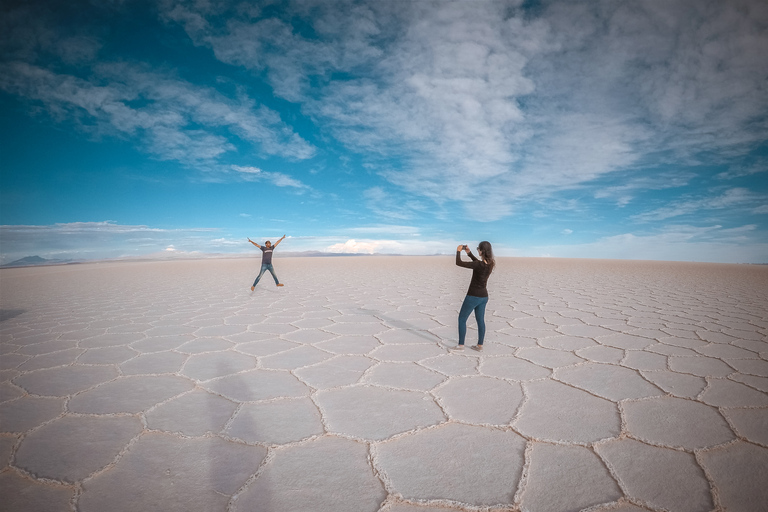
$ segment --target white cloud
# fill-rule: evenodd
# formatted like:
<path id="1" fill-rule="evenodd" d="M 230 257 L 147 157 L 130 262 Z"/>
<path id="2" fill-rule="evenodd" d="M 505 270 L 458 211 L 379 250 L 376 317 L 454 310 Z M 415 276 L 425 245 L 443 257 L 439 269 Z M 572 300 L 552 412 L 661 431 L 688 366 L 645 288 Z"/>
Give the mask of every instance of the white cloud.
<path id="1" fill-rule="evenodd" d="M 235 171 L 242 174 L 242 178 L 247 181 L 258 181 L 262 180 L 267 181 L 278 187 L 291 187 L 299 189 L 308 189 L 308 186 L 284 173 L 264 171 L 256 167 L 248 166 L 240 166 L 234 165 L 230 167 Z"/>
<path id="2" fill-rule="evenodd" d="M 686 186 L 696 175 L 689 171 L 675 171 L 641 175 L 635 175 L 626 179 L 619 185 L 610 186 L 597 188 L 594 193 L 594 198 L 599 199 L 606 198 L 613 199 L 619 207 L 623 207 L 634 201 L 634 195 L 641 192 L 652 190 L 662 190 L 674 188 L 678 188 Z"/>
<path id="3" fill-rule="evenodd" d="M 383 225 L 379 225 L 355 227 L 344 230 L 351 233 L 376 234 L 404 235 L 411 236 L 420 236 L 421 228 L 413 226 L 399 225 Z"/>
<path id="4" fill-rule="evenodd" d="M 234 17 L 226 27 L 219 24 L 221 12 L 201 3 L 169 2 L 164 11 L 166 18 L 182 24 L 196 43 L 210 46 L 221 61 L 266 73 L 277 94 L 299 104 L 344 143 L 376 163 L 375 155 L 404 157 L 406 166 L 401 172 L 378 165 L 379 174 L 411 194 L 429 198 L 440 204 L 456 200 L 466 205 L 472 218 L 491 221 L 511 214 L 517 202 L 584 185 L 610 173 L 630 171 L 649 156 L 694 164 L 699 152 L 743 153 L 749 145 L 765 139 L 766 124 L 753 121 L 768 112 L 768 91 L 762 86 L 767 68 L 761 49 L 768 46 L 768 34 L 757 29 L 768 19 L 768 11 L 757 2 L 705 4 L 693 0 L 663 4 L 647 1 L 628 3 L 580 1 L 545 3 L 533 18 L 520 9 L 520 2 L 469 2 L 397 3 L 397 9 L 387 2 L 343 3 L 301 2 L 281 18 Z M 288 24 L 291 16 L 304 16 L 316 31 L 316 38 L 304 38 Z M 370 206 L 391 218 L 408 218 L 408 211 L 384 208 L 380 202 Z M 617 204 L 624 207 L 633 199 L 629 189 L 615 196 Z M 336 70 L 347 74 L 343 80 L 331 78 Z"/>
<path id="5" fill-rule="evenodd" d="M 762 49 L 768 46 L 768 7 L 757 1 L 711 3 L 688 0 L 674 2 L 586 0 L 542 3 L 534 13 L 523 10 L 521 1 L 444 2 L 304 1 L 287 3 L 275 11 L 228 1 L 162 0 L 158 13 L 165 22 L 182 26 L 195 44 L 209 49 L 220 61 L 251 70 L 268 81 L 275 94 L 298 105 L 319 127 L 362 155 L 384 179 L 415 197 L 427 197 L 439 205 L 461 202 L 473 220 L 496 220 L 512 214 L 519 203 L 549 197 L 560 191 L 595 185 L 594 180 L 620 173 L 625 178 L 649 160 L 679 163 L 713 162 L 744 153 L 768 135 L 768 90 L 763 86 L 768 67 Z M 292 159 L 309 159 L 318 151 L 274 112 L 239 93 L 234 99 L 207 87 L 198 87 L 166 73 L 149 72 L 145 67 L 117 63 L 94 65 L 83 78 L 54 72 L 31 64 L 37 51 L 59 47 L 70 62 L 90 62 L 100 49 L 99 41 L 85 36 L 57 34 L 37 23 L 28 38 L 17 44 L 0 71 L 0 88 L 44 103 L 51 112 L 124 135 L 142 137 L 144 149 L 156 157 L 211 170 L 243 141 L 254 144 L 261 153 Z M 620 207 L 631 203 L 635 189 L 602 184 L 595 195 L 610 194 Z M 370 201 L 371 208 L 394 219 L 407 219 L 415 213 Z M 301 189 L 297 180 L 276 172 L 270 183 Z M 311 38 L 295 28 L 296 19 L 307 23 L 314 33 Z M 747 171 L 731 169 L 722 178 L 740 175 Z M 403 165 L 388 166 L 390 156 Z"/>
<path id="6" fill-rule="evenodd" d="M 242 239 L 221 238 L 217 238 L 209 241 L 210 247 L 214 248 L 221 247 L 246 247 Z"/>
<path id="7" fill-rule="evenodd" d="M 746 236 L 757 229 L 753 224 L 727 229 L 717 225 L 702 227 L 681 225 L 668 227 L 658 233 L 642 234 L 626 233 L 601 238 L 591 243 L 567 245 L 552 245 L 528 248 L 524 253 L 531 256 L 537 256 L 543 252 L 556 257 L 573 258 L 655 260 L 717 262 L 730 263 L 768 263 L 768 243 L 755 241 L 755 237 Z"/>
<path id="8" fill-rule="evenodd" d="M 348 239 L 348 240 L 330 245 L 325 248 L 326 252 L 342 254 L 373 254 L 377 253 L 384 254 L 419 255 L 432 254 L 448 254 L 455 250 L 456 243 L 453 244 L 453 248 L 450 247 L 450 243 L 433 241 L 413 240 L 375 239 Z"/>
<path id="9" fill-rule="evenodd" d="M 395 222 L 400 222 L 410 220 L 417 217 L 427 211 L 427 207 L 419 200 L 410 195 L 406 195 L 399 193 L 393 193 L 380 186 L 365 189 L 362 195 L 366 202 L 367 207 L 376 215 L 384 220 Z M 440 211 L 432 209 L 431 213 L 436 216 L 440 216 Z"/>
<path id="10" fill-rule="evenodd" d="M 139 137 L 145 150 L 161 160 L 175 160 L 189 166 L 207 169 L 216 164 L 222 155 L 237 150 L 232 141 L 237 139 L 254 144 L 265 155 L 277 155 L 290 159 L 304 159 L 312 157 L 316 150 L 282 121 L 277 113 L 242 96 L 233 100 L 210 88 L 200 87 L 171 76 L 145 71 L 140 67 L 123 64 L 101 64 L 94 66 L 88 79 L 54 72 L 34 65 L 18 61 L 0 64 L 0 89 L 43 103 L 52 115 L 60 119 L 80 120 L 82 129 L 95 130 L 102 134 Z"/>
<path id="11" fill-rule="evenodd" d="M 573 230 L 569 229 L 565 229 L 561 231 L 561 234 L 566 235 L 571 235 L 573 232 Z"/>
<path id="12" fill-rule="evenodd" d="M 392 245 L 391 241 L 358 241 L 351 239 L 343 243 L 338 243 L 327 247 L 327 251 L 332 253 L 355 254 L 361 253 L 368 254 L 373 254 L 386 245 Z"/>
<path id="13" fill-rule="evenodd" d="M 759 158 L 757 161 L 746 164 L 742 164 L 730 166 L 728 170 L 717 175 L 716 178 L 725 180 L 729 180 L 749 176 L 756 174 L 768 172 L 768 158 Z"/>
<path id="14" fill-rule="evenodd" d="M 698 213 L 702 211 L 741 208 L 750 206 L 760 202 L 764 202 L 766 198 L 745 188 L 733 188 L 726 191 L 719 196 L 705 197 L 684 201 L 677 201 L 667 206 L 633 216 L 632 219 L 642 222 L 649 222 L 665 220 L 670 218 Z"/>

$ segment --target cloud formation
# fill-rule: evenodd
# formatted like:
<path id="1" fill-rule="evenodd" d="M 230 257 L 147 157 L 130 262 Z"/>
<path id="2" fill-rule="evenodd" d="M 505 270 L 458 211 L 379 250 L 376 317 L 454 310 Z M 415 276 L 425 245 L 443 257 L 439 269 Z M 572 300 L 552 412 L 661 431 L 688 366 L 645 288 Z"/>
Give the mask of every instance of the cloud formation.
<path id="1" fill-rule="evenodd" d="M 412 240 L 382 239 L 349 239 L 344 242 L 340 242 L 330 245 L 325 248 L 325 252 L 340 254 L 386 254 L 409 255 L 444 254 L 448 252 L 446 249 L 447 244 L 443 242 Z"/>
<path id="2" fill-rule="evenodd" d="M 662 221 L 671 218 L 714 210 L 750 208 L 755 208 L 767 201 L 767 197 L 752 192 L 744 188 L 733 188 L 725 191 L 720 195 L 674 202 L 670 205 L 634 216 L 637 221 L 644 222 Z"/>
<path id="3" fill-rule="evenodd" d="M 608 1 L 544 2 L 532 16 L 519 1 L 464 1 L 391 3 L 387 2 L 321 1 L 288 2 L 281 16 L 232 9 L 223 17 L 219 5 L 167 0 L 162 12 L 167 22 L 181 24 L 196 44 L 209 47 L 220 61 L 265 74 L 277 95 L 300 105 L 347 146 L 363 154 L 402 157 L 403 171 L 380 165 L 379 173 L 400 190 L 438 202 L 461 201 L 469 207 L 481 199 L 484 207 L 469 214 L 488 221 L 510 215 L 519 201 L 581 186 L 613 172 L 632 176 L 634 168 L 652 155 L 671 161 L 703 162 L 724 154 L 742 153 L 766 138 L 768 90 L 763 84 L 768 67 L 760 49 L 768 46 L 768 34 L 759 28 L 768 21 L 768 10 L 761 2 L 612 2 Z M 312 28 L 311 37 L 291 24 L 297 18 Z M 617 198 L 620 206 L 629 203 L 631 195 Z"/>
<path id="4" fill-rule="evenodd" d="M 124 141 L 150 157 L 152 170 L 182 166 L 202 181 L 271 189 L 282 197 L 297 198 L 273 217 L 300 218 L 301 227 L 322 225 L 329 237 L 314 237 L 315 248 L 338 251 L 413 252 L 409 237 L 425 239 L 421 252 L 433 249 L 429 239 L 447 231 L 508 233 L 509 221 L 562 240 L 600 239 L 591 248 L 631 247 L 639 239 L 673 245 L 665 228 L 677 233 L 682 243 L 715 243 L 701 238 L 714 225 L 718 233 L 753 225 L 741 233 L 761 247 L 768 194 L 761 176 L 766 172 L 765 144 L 768 139 L 768 58 L 768 4 L 759 0 L 702 1 L 698 0 L 617 2 L 613 0 L 454 0 L 403 2 L 368 0 L 282 0 L 244 3 L 238 0 L 159 0 L 149 6 L 118 2 L 88 4 L 86 16 L 61 22 L 46 2 L 5 6 L 0 26 L 0 91 L 28 109 L 103 140 Z M 127 12 L 142 20 L 129 29 L 151 37 L 146 48 L 114 39 L 110 31 Z M 161 249 L 191 250 L 173 236 L 166 237 Z M 688 239 L 669 222 L 706 230 Z M 149 246 L 168 234 L 142 237 Z M 721 238 L 716 243 L 743 245 L 742 240 Z M 414 233 L 391 231 L 395 226 L 414 227 Z M 380 230 L 354 227 L 380 223 Z M 229 218 L 249 209 L 239 206 Z M 254 213 L 253 224 L 266 221 Z M 115 237 L 118 227 L 105 228 Z"/>
<path id="5" fill-rule="evenodd" d="M 293 161 L 308 159 L 316 155 L 317 149 L 282 120 L 278 112 L 256 101 L 241 91 L 224 93 L 225 88 L 193 83 L 162 66 L 153 68 L 147 63 L 135 61 L 120 55 L 105 57 L 98 27 L 89 24 L 86 17 L 70 25 L 58 24 L 49 6 L 21 5 L 4 9 L 2 27 L 7 29 L 0 37 L 0 50 L 4 51 L 0 64 L 0 91 L 16 95 L 43 107 L 57 121 L 75 122 L 81 129 L 100 137 L 137 138 L 141 150 L 162 161 L 176 161 L 196 171 L 227 171 L 225 159 L 237 154 L 281 157 Z M 124 16 L 120 6 L 106 4 L 88 11 L 94 19 Z"/>
<path id="6" fill-rule="evenodd" d="M 123 64 L 102 64 L 95 66 L 90 80 L 57 73 L 22 61 L 0 64 L 0 89 L 42 102 L 54 116 L 80 120 L 82 128 L 100 133 L 141 137 L 145 150 L 162 160 L 175 160 L 192 167 L 204 164 L 215 165 L 222 154 L 238 150 L 231 137 L 255 144 L 264 153 L 299 159 L 310 158 L 316 151 L 281 121 L 278 114 L 245 98 L 231 100 L 215 90 L 195 86 L 180 79 L 161 75 Z"/>
<path id="7" fill-rule="evenodd" d="M 290 187 L 298 189 L 306 189 L 310 187 L 284 173 L 264 171 L 256 167 L 248 166 L 238 166 L 236 165 L 231 168 L 240 174 L 245 181 L 257 181 L 264 180 L 269 182 L 278 187 Z"/>

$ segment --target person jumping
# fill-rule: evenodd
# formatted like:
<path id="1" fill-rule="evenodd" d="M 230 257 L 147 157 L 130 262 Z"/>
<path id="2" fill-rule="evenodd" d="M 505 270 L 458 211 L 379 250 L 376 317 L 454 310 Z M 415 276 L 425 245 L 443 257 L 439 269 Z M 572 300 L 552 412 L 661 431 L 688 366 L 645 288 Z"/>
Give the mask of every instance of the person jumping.
<path id="1" fill-rule="evenodd" d="M 261 246 L 249 238 L 247 240 L 262 251 L 262 260 L 260 273 L 251 287 L 251 291 L 254 291 L 255 287 L 266 270 L 268 269 L 274 279 L 276 286 L 280 287 L 284 286 L 279 281 L 275 273 L 272 263 L 272 257 L 274 248 L 285 238 L 285 234 L 272 246 L 270 241 L 266 241 L 264 246 Z"/>

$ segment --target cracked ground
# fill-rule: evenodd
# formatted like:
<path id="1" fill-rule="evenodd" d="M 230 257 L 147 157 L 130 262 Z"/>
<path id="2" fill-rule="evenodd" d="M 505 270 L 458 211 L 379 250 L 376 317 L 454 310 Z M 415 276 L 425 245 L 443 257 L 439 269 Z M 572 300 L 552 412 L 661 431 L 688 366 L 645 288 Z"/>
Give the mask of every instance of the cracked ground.
<path id="1" fill-rule="evenodd" d="M 490 280 L 485 351 L 450 352 L 457 342 L 457 313 L 472 274 L 446 257 L 281 258 L 274 261 L 284 289 L 264 278 L 252 294 L 249 287 L 259 267 L 255 258 L 158 262 L 113 262 L 0 270 L 0 493 L 8 511 L 337 511 L 363 512 L 530 511 L 766 511 L 768 471 L 768 267 L 682 263 L 501 258 Z M 474 318 L 470 318 L 467 344 L 475 343 Z"/>

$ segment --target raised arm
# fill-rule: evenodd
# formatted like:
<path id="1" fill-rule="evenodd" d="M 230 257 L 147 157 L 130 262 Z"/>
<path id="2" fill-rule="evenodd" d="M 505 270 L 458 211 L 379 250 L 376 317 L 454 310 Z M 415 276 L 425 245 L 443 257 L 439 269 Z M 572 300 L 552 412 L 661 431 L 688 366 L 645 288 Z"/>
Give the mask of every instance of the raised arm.
<path id="1" fill-rule="evenodd" d="M 254 245 L 259 248 L 261 248 L 261 246 L 255 242 L 254 242 L 249 238 L 248 237 L 248 241 Z"/>
<path id="2" fill-rule="evenodd" d="M 282 240 L 286 238 L 286 235 L 282 235 L 284 236 L 280 238 L 273 246 L 274 247 L 276 247 Z"/>
<path id="3" fill-rule="evenodd" d="M 477 260 L 473 256 L 470 251 L 466 245 L 460 245 L 457 247 L 456 258 L 456 265 L 466 268 L 474 268 L 473 262 L 465 262 L 461 260 L 461 251 L 464 250 L 473 260 Z"/>

